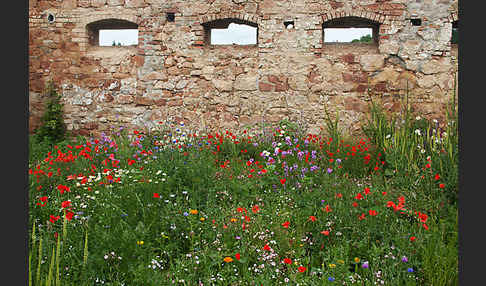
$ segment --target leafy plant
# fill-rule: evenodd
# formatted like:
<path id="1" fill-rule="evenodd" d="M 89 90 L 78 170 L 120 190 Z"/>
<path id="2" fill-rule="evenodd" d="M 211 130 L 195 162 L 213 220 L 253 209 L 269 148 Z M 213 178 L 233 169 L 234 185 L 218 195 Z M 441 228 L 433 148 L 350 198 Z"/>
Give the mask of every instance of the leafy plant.
<path id="1" fill-rule="evenodd" d="M 67 129 L 63 117 L 64 114 L 63 109 L 63 105 L 61 102 L 61 95 L 57 93 L 53 82 L 52 81 L 47 84 L 46 92 L 46 96 L 48 97 L 45 108 L 45 112 L 41 118 L 41 126 L 36 130 L 35 134 L 39 142 L 45 141 L 54 144 L 61 141 L 65 139 L 67 135 Z"/>

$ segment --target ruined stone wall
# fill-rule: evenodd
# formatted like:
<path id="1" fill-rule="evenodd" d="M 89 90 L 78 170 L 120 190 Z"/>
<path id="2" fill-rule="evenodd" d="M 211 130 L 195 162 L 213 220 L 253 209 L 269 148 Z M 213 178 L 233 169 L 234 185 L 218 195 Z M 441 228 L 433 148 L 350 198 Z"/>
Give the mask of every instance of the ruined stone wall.
<path id="1" fill-rule="evenodd" d="M 339 110 L 342 127 L 351 132 L 358 130 L 361 118 L 367 111 L 368 91 L 382 98 L 386 109 L 398 110 L 407 86 L 415 109 L 426 116 L 438 119 L 444 118 L 443 105 L 451 96 L 457 64 L 457 47 L 450 44 L 452 22 L 458 20 L 457 0 L 292 0 L 167 0 L 29 0 L 29 90 L 30 132 L 38 127 L 44 99 L 43 90 L 47 80 L 52 80 L 59 88 L 65 108 L 65 122 L 73 133 L 87 134 L 109 130 L 112 125 L 133 128 L 152 127 L 160 121 L 177 120 L 195 128 L 237 129 L 249 124 L 278 121 L 284 119 L 300 122 L 310 132 L 317 133 L 323 125 L 324 109 Z M 379 25 L 376 44 L 340 44 L 323 42 L 323 22 L 350 16 L 371 20 Z M 211 46 L 205 42 L 204 24 L 215 20 L 228 18 L 241 20 L 258 25 L 258 43 L 254 45 Z M 138 45 L 129 47 L 101 47 L 90 43 L 89 24 L 103 19 L 118 19 L 137 24 L 139 33 Z M 294 29 L 286 29 L 283 21 L 294 20 Z M 175 13 L 175 22 L 167 22 L 167 12 Z M 421 26 L 413 26 L 410 19 L 421 19 Z"/>

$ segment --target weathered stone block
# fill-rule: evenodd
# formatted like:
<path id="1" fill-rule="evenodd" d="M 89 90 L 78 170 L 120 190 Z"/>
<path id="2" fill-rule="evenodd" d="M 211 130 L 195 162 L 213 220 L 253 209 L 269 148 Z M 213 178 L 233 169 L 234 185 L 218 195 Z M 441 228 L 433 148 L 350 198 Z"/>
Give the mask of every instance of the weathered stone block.
<path id="1" fill-rule="evenodd" d="M 377 55 L 370 54 L 366 55 L 361 55 L 359 60 L 363 70 L 369 72 L 376 71 L 380 69 L 384 66 L 384 55 Z"/>

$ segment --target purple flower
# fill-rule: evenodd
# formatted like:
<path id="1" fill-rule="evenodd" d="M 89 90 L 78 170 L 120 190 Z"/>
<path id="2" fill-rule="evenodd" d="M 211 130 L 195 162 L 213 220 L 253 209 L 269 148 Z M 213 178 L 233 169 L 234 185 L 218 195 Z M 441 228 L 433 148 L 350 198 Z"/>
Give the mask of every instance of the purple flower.
<path id="1" fill-rule="evenodd" d="M 184 216 L 188 216 L 189 214 L 186 212 L 183 213 Z"/>
<path id="2" fill-rule="evenodd" d="M 401 260 L 403 262 L 408 262 L 408 258 L 405 256 L 403 256 Z"/>
<path id="3" fill-rule="evenodd" d="M 328 174 L 332 173 L 333 170 L 330 168 L 328 168 L 327 171 Z"/>
<path id="4" fill-rule="evenodd" d="M 336 158 L 336 163 L 340 164 L 342 161 L 342 160 L 338 158 L 337 160 Z"/>
<path id="5" fill-rule="evenodd" d="M 322 201 L 321 199 L 321 203 L 324 204 L 325 202 L 324 198 Z"/>

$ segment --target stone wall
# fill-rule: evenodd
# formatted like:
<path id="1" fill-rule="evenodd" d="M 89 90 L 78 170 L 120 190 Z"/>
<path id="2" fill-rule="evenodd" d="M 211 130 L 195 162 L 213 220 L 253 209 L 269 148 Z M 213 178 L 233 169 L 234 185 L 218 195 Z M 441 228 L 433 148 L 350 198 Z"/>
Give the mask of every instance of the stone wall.
<path id="1" fill-rule="evenodd" d="M 31 132 L 38 127 L 44 100 L 43 91 L 47 80 L 53 80 L 62 95 L 68 129 L 77 134 L 97 133 L 122 125 L 128 128 L 149 128 L 161 121 L 172 120 L 184 121 L 189 127 L 216 129 L 228 128 L 233 130 L 261 122 L 277 122 L 283 119 L 300 122 L 310 132 L 316 133 L 323 127 L 324 109 L 339 110 L 342 127 L 352 132 L 357 131 L 361 120 L 366 113 L 369 94 L 382 98 L 386 109 L 398 111 L 408 85 L 410 98 L 416 111 L 430 118 L 444 119 L 443 104 L 451 97 L 457 65 L 457 47 L 450 44 L 452 22 L 458 20 L 457 0 L 293 0 L 168 0 L 29 0 L 29 119 Z M 345 17 L 358 17 L 379 24 L 375 44 L 323 43 L 323 23 Z M 258 44 L 243 46 L 235 45 L 217 46 L 206 44 L 204 25 L 213 21 L 228 18 L 258 24 Z M 97 21 L 115 19 L 137 24 L 139 33 L 138 45 L 126 47 L 101 47 L 91 43 L 88 25 Z M 283 21 L 294 20 L 293 29 L 286 29 Z M 167 21 L 166 13 L 175 13 L 175 22 Z M 420 26 L 411 25 L 411 19 L 421 19 Z"/>

